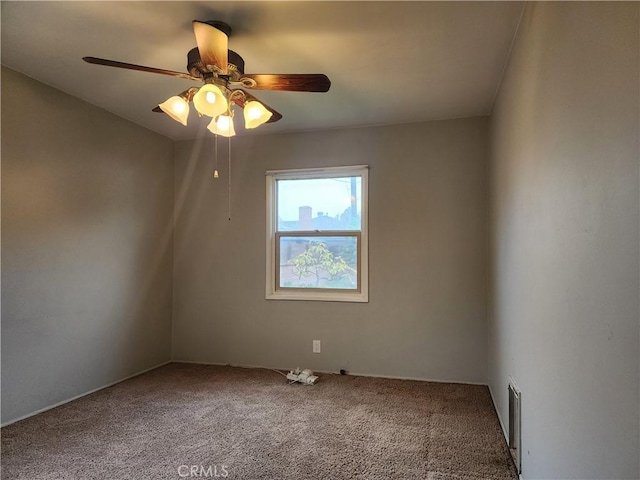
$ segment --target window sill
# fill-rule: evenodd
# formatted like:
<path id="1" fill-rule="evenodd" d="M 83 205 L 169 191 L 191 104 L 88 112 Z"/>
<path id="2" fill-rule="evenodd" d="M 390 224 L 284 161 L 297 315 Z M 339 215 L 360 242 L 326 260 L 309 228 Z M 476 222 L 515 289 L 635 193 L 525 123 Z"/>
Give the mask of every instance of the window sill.
<path id="1" fill-rule="evenodd" d="M 267 293 L 265 298 L 268 300 L 282 300 L 305 301 L 316 301 L 339 302 L 368 303 L 368 295 L 364 293 L 357 293 L 313 292 L 287 292 L 277 291 L 279 292 Z"/>

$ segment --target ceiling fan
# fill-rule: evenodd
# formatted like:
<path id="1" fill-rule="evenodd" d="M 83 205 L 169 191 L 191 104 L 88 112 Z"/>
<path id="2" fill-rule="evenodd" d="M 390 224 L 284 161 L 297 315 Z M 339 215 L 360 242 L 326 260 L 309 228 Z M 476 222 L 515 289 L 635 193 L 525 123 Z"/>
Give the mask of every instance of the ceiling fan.
<path id="1" fill-rule="evenodd" d="M 213 117 L 207 128 L 214 134 L 229 137 L 234 135 L 232 104 L 243 109 L 246 128 L 254 128 L 265 123 L 272 123 L 281 119 L 282 115 L 272 108 L 260 101 L 245 89 L 308 92 L 327 92 L 332 84 L 325 74 L 244 74 L 244 61 L 240 55 L 228 48 L 228 38 L 231 33 L 231 27 L 222 21 L 203 21 L 193 20 L 193 26 L 197 46 L 187 53 L 187 73 L 149 67 L 93 57 L 82 57 L 88 63 L 166 75 L 203 82 L 201 87 L 191 87 L 161 103 L 153 109 L 154 112 L 165 113 L 175 120 L 186 126 L 189 109 L 189 102 L 193 102 L 198 114 Z"/>

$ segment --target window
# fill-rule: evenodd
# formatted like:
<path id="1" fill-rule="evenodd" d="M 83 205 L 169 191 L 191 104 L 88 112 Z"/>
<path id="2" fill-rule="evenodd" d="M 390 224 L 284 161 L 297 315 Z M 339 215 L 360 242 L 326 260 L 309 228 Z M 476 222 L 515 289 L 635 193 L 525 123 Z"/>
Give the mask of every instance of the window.
<path id="1" fill-rule="evenodd" d="M 367 192 L 368 188 L 368 166 L 353 166 L 316 169 L 267 171 L 267 262 L 266 299 L 368 302 Z"/>

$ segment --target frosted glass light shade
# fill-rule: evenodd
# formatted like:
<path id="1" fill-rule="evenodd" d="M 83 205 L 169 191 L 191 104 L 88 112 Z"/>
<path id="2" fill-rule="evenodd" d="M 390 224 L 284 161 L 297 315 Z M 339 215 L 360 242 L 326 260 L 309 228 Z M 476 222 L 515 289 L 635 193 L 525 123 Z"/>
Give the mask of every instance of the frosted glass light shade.
<path id="1" fill-rule="evenodd" d="M 250 101 L 245 103 L 244 107 L 244 111 L 245 127 L 248 129 L 256 128 L 269 120 L 272 116 L 272 112 L 268 111 L 260 102 L 254 101 Z"/>
<path id="2" fill-rule="evenodd" d="M 193 98 L 193 102 L 196 109 L 200 114 L 216 118 L 215 117 L 227 111 L 228 103 L 220 88 L 212 84 L 206 84 L 200 88 Z"/>
<path id="3" fill-rule="evenodd" d="M 159 105 L 162 111 L 168 115 L 177 122 L 181 123 L 186 126 L 189 112 L 189 106 L 187 101 L 183 98 L 179 96 L 174 96 Z"/>
<path id="4" fill-rule="evenodd" d="M 235 131 L 232 117 L 227 115 L 220 115 L 215 119 L 211 121 L 207 128 L 213 133 L 219 135 L 226 137 L 230 137 L 235 135 Z"/>

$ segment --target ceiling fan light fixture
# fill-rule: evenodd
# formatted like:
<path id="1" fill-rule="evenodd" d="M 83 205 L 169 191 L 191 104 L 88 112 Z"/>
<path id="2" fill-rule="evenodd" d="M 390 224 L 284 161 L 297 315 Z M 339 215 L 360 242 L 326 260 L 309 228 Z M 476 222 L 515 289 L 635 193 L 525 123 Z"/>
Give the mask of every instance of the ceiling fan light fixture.
<path id="1" fill-rule="evenodd" d="M 196 109 L 200 114 L 209 116 L 214 118 L 228 110 L 228 102 L 220 88 L 218 86 L 211 84 L 206 84 L 200 88 L 193 98 L 193 102 Z"/>
<path id="2" fill-rule="evenodd" d="M 92 64 L 176 77 L 193 81 L 201 81 L 205 84 L 200 87 L 193 86 L 153 108 L 154 112 L 165 113 L 174 120 L 186 126 L 189 113 L 189 104 L 192 100 L 199 117 L 205 115 L 213 118 L 208 127 L 214 134 L 229 137 L 234 135 L 232 103 L 243 109 L 246 129 L 253 129 L 267 122 L 271 123 L 279 121 L 282 117 L 280 113 L 259 101 L 241 88 L 264 90 L 304 92 L 327 92 L 332 84 L 325 74 L 246 74 L 244 70 L 245 62 L 241 56 L 228 48 L 228 38 L 232 30 L 226 23 L 214 20 L 204 21 L 194 20 L 192 24 L 197 46 L 187 53 L 187 73 L 88 56 L 82 58 L 86 62 Z"/>
<path id="3" fill-rule="evenodd" d="M 208 130 L 217 135 L 220 135 L 226 137 L 231 137 L 235 135 L 235 131 L 232 116 L 226 114 L 224 115 L 220 115 L 216 118 L 212 120 L 208 126 Z"/>
<path id="4" fill-rule="evenodd" d="M 271 118 L 273 114 L 263 106 L 260 102 L 252 100 L 253 101 L 246 102 L 244 106 L 244 110 L 245 128 L 250 129 L 255 128 L 267 122 Z"/>
<path id="5" fill-rule="evenodd" d="M 186 126 L 189 112 L 189 106 L 187 101 L 183 97 L 179 96 L 173 96 L 164 102 L 158 105 L 162 111 L 168 115 L 174 120 Z"/>

